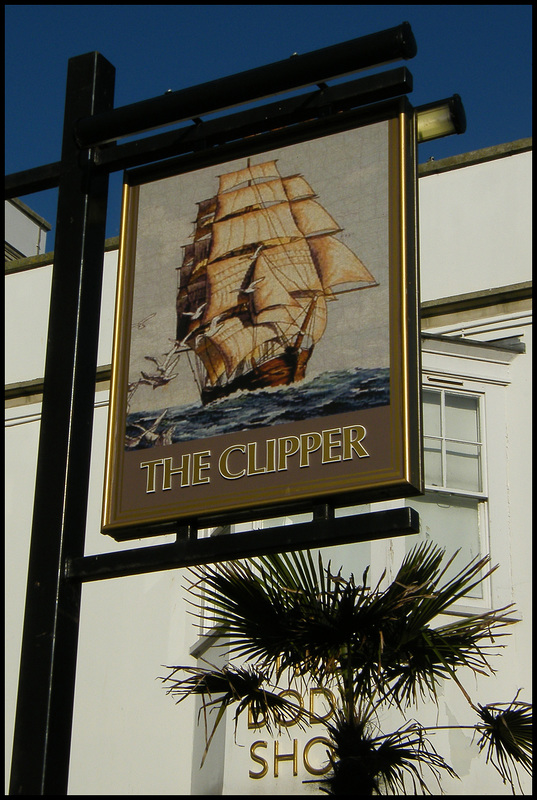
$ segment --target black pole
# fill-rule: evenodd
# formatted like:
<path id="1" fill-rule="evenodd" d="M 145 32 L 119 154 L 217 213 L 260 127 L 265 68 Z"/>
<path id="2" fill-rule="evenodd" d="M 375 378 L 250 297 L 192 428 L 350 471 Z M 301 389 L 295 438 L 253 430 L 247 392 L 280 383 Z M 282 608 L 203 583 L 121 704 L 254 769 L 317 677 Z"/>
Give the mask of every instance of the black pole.
<path id="1" fill-rule="evenodd" d="M 287 59 L 230 76 L 165 94 L 155 98 L 118 108 L 93 117 L 81 118 L 76 125 L 77 140 L 81 146 L 92 146 L 228 108 L 346 75 L 361 70 L 403 59 L 414 58 L 418 49 L 409 23 L 404 21 L 401 25 L 301 55 L 294 55 Z"/>
<path id="2" fill-rule="evenodd" d="M 10 795 L 67 794 L 78 636 L 81 584 L 63 580 L 66 559 L 83 556 L 89 476 L 108 184 L 108 175 L 92 176 L 89 150 L 80 152 L 73 135 L 75 120 L 112 109 L 115 69 L 97 52 L 70 59 L 68 69 L 51 300 L 38 458 L 13 751 Z"/>

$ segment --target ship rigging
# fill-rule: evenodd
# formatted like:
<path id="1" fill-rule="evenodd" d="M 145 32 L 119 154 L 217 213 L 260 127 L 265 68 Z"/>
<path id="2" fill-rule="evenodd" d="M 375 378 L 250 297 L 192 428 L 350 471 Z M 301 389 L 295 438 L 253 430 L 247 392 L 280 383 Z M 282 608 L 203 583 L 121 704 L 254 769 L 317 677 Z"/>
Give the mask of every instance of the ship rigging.
<path id="1" fill-rule="evenodd" d="M 314 348 L 325 332 L 327 321 L 327 304 L 340 293 L 373 287 L 379 284 L 363 263 L 336 235 L 342 230 L 320 203 L 314 191 L 301 174 L 282 176 L 274 159 L 253 166 L 249 161 L 244 168 L 220 175 L 217 195 L 199 202 L 192 242 L 185 245 L 182 263 L 178 269 L 176 353 L 187 351 L 190 355 L 201 399 L 204 405 L 237 391 L 288 385 L 303 380 Z"/>

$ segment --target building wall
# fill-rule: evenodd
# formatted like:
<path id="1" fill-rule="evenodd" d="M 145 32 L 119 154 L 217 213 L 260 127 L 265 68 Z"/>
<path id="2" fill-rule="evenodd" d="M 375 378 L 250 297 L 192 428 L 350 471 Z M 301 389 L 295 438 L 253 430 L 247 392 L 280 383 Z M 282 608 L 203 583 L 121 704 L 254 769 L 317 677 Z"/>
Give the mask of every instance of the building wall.
<path id="1" fill-rule="evenodd" d="M 6 261 L 22 257 L 31 257 L 46 252 L 46 234 L 51 229 L 51 225 L 34 212 L 19 199 L 5 201 L 5 220 L 6 234 L 5 249 Z"/>
<path id="2" fill-rule="evenodd" d="M 531 307 L 526 286 L 531 279 L 530 222 L 531 150 L 514 147 L 495 159 L 486 151 L 468 163 L 446 161 L 420 170 L 421 291 L 424 309 L 423 374 L 425 386 L 483 396 L 486 410 L 485 429 L 488 481 L 486 538 L 480 543 L 501 566 L 488 583 L 485 597 L 458 605 L 457 613 L 514 603 L 513 616 L 518 619 L 503 656 L 494 662 L 498 677 L 476 683 L 472 676 L 462 677 L 472 697 L 483 703 L 512 699 L 520 686 L 522 699 L 530 700 L 530 628 L 531 376 Z M 196 628 L 185 608 L 185 569 L 84 584 L 83 591 L 69 789 L 69 794 L 315 794 L 302 752 L 316 732 L 291 731 L 278 744 L 280 754 L 292 754 L 296 738 L 298 774 L 293 776 L 293 760 L 278 760 L 278 777 L 274 773 L 274 741 L 263 731 L 252 731 L 243 722 L 235 735 L 233 720 L 227 720 L 225 734 L 216 740 L 203 770 L 199 769 L 203 745 L 203 725 L 198 726 L 194 700 L 175 706 L 158 677 L 167 674 L 166 666 L 195 664 L 198 657 L 217 658 L 216 653 L 204 650 Z M 29 270 L 19 269 L 6 275 L 6 383 L 9 387 L 6 415 L 6 769 L 9 773 L 39 427 L 40 383 L 43 374 L 51 274 L 50 263 Z M 117 251 L 106 252 L 99 360 L 102 376 L 96 396 L 86 555 L 146 546 L 145 540 L 119 544 L 100 533 L 108 393 L 106 367 L 110 364 Z M 456 768 L 463 780 L 443 785 L 448 794 L 510 794 L 492 768 L 479 757 L 469 731 L 448 732 L 436 746 Z M 411 537 L 328 549 L 333 564 L 360 575 L 371 562 L 373 582 L 386 567 L 391 577 L 411 543 Z M 440 701 L 438 724 L 467 723 L 469 708 L 456 687 L 446 686 Z M 417 716 L 436 722 L 436 708 L 426 704 Z M 449 549 L 456 536 L 435 531 Z M 374 508 L 399 507 L 404 501 L 391 501 Z M 267 775 L 258 778 L 263 761 L 267 760 Z"/>
<path id="3" fill-rule="evenodd" d="M 420 220 L 421 298 L 425 301 L 505 286 L 528 280 L 531 261 L 531 240 L 527 233 L 531 228 L 531 171 L 527 168 L 531 161 L 531 152 L 521 152 L 505 158 L 475 163 L 460 169 L 422 174 L 419 184 Z"/>

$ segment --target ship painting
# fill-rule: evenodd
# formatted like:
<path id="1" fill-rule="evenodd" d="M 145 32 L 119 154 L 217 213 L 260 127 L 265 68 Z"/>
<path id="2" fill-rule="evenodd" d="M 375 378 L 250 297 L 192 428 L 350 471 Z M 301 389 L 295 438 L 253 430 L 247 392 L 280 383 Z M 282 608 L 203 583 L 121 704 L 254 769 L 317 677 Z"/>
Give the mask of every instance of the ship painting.
<path id="1" fill-rule="evenodd" d="M 216 195 L 199 203 L 192 241 L 184 246 L 184 254 L 178 273 L 175 353 L 187 352 L 203 406 L 236 392 L 286 386 L 303 381 L 313 350 L 324 334 L 327 323 L 327 307 L 341 293 L 378 286 L 377 282 L 361 260 L 336 236 L 342 229 L 320 203 L 316 194 L 301 174 L 281 176 L 275 159 L 252 166 L 249 161 L 243 168 L 221 175 Z"/>

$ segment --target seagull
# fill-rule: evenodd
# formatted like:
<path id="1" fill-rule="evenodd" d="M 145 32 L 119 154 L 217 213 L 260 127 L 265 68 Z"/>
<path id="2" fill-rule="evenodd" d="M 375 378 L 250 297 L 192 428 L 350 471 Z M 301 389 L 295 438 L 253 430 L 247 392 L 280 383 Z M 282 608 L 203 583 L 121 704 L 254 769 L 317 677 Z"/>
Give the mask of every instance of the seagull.
<path id="1" fill-rule="evenodd" d="M 214 317 L 211 321 L 210 327 L 205 333 L 206 336 L 212 336 L 224 326 L 218 324 L 220 320 L 222 315 L 220 314 Z"/>
<path id="2" fill-rule="evenodd" d="M 145 328 L 145 323 L 149 321 L 151 319 L 156 316 L 156 312 L 152 314 L 151 314 L 142 320 L 136 323 L 132 323 L 132 328 L 136 328 L 141 329 Z"/>
<path id="3" fill-rule="evenodd" d="M 139 382 L 151 385 L 154 390 L 158 386 L 165 385 L 178 376 L 178 373 L 170 374 L 171 370 L 176 366 L 181 355 L 173 349 L 170 353 L 166 354 L 164 360 L 156 358 L 152 356 L 144 356 L 145 359 L 153 362 L 156 366 L 159 374 L 150 375 L 141 371 L 142 378 Z"/>
<path id="4" fill-rule="evenodd" d="M 154 444 L 160 441 L 163 443 L 172 443 L 164 440 L 171 438 L 171 433 L 166 436 L 168 430 L 161 434 L 155 433 L 158 426 L 166 414 L 168 409 L 165 409 L 149 428 L 145 428 L 141 425 L 137 423 L 133 423 L 133 427 L 138 428 L 141 432 L 138 436 L 134 437 L 126 436 L 128 446 L 131 448 L 135 447 L 145 438 Z"/>
<path id="5" fill-rule="evenodd" d="M 144 383 L 151 386 L 155 389 L 159 386 L 165 385 L 178 376 L 178 373 L 167 376 L 163 374 L 164 375 L 150 375 L 142 371 L 141 372 L 142 378 L 138 383 Z"/>
<path id="6" fill-rule="evenodd" d="M 257 285 L 264 280 L 264 276 L 262 276 L 262 277 L 256 280 L 243 290 L 246 293 L 252 293 Z"/>
<path id="7" fill-rule="evenodd" d="M 182 314 L 187 316 L 191 316 L 193 320 L 197 320 L 201 315 L 207 303 L 203 303 L 202 305 L 198 307 L 195 312 L 191 312 L 183 311 Z"/>

